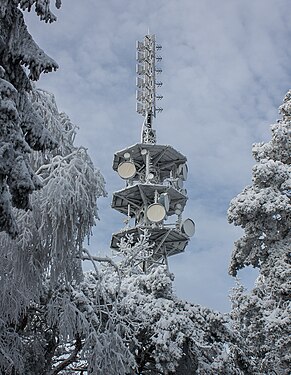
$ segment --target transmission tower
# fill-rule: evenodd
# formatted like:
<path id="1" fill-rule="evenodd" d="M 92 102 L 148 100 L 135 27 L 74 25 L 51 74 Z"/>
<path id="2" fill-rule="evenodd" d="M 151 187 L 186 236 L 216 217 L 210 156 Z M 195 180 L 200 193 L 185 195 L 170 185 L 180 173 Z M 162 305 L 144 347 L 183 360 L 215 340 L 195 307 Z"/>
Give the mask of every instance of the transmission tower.
<path id="1" fill-rule="evenodd" d="M 141 256 L 137 257 L 135 266 L 145 272 L 156 264 L 168 264 L 167 257 L 183 252 L 195 230 L 195 225 L 192 219 L 183 220 L 182 216 L 188 197 L 183 185 L 187 178 L 188 169 L 186 157 L 169 145 L 159 145 L 156 141 L 156 132 L 153 128 L 153 120 L 162 109 L 156 106 L 156 102 L 163 97 L 157 94 L 157 89 L 163 85 L 155 77 L 162 72 L 158 65 L 163 58 L 157 54 L 162 48 L 160 45 L 156 44 L 155 35 L 146 35 L 143 40 L 137 42 L 137 78 L 136 82 L 137 90 L 137 112 L 144 117 L 141 135 L 141 142 L 114 153 L 113 168 L 125 182 L 125 187 L 113 193 L 112 208 L 126 215 L 125 227 L 112 235 L 111 248 L 118 250 L 122 238 L 130 235 L 136 243 L 146 230 L 149 236 L 152 247 L 151 255 L 145 257 Z"/>

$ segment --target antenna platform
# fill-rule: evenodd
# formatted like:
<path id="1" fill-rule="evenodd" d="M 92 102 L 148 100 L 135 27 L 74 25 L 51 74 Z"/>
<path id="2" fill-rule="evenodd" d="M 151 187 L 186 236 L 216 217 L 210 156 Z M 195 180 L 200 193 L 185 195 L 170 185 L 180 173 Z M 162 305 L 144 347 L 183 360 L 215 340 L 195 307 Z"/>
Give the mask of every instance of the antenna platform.
<path id="1" fill-rule="evenodd" d="M 133 257 L 134 267 L 144 272 L 158 264 L 164 264 L 168 267 L 167 257 L 176 254 L 183 252 L 195 230 L 195 225 L 192 219 L 182 220 L 182 214 L 188 198 L 186 190 L 183 185 L 187 178 L 188 169 L 186 157 L 169 145 L 156 145 L 156 131 L 152 129 L 153 119 L 162 108 L 156 108 L 156 100 L 163 98 L 156 95 L 156 88 L 161 86 L 162 82 L 156 82 L 156 75 L 162 71 L 156 66 L 156 62 L 160 62 L 162 58 L 156 55 L 156 51 L 160 50 L 161 46 L 156 44 L 155 35 L 145 35 L 143 42 L 137 42 L 137 112 L 144 117 L 142 131 L 141 142 L 114 153 L 113 168 L 125 182 L 125 187 L 113 193 L 112 208 L 127 216 L 124 221 L 125 227 L 112 235 L 111 248 L 119 251 L 119 245 L 125 236 L 130 235 L 136 244 L 146 230 L 150 236 L 151 253 Z"/>

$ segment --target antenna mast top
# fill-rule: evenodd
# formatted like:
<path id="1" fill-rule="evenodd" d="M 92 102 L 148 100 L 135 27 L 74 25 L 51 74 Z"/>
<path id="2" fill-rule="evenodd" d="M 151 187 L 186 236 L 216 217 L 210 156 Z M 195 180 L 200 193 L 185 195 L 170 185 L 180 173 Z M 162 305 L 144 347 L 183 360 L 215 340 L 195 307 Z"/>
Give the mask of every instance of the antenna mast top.
<path id="1" fill-rule="evenodd" d="M 156 132 L 152 129 L 153 117 L 156 117 L 156 113 L 162 111 L 162 108 L 156 107 L 156 101 L 162 99 L 162 95 L 156 95 L 156 87 L 162 86 L 162 83 L 156 81 L 156 75 L 163 71 L 155 65 L 162 60 L 162 57 L 156 55 L 156 51 L 161 50 L 162 46 L 156 44 L 154 33 L 153 35 L 145 35 L 143 42 L 137 41 L 137 70 L 136 68 L 137 76 L 137 80 L 136 84 L 137 88 L 136 96 L 137 100 L 137 112 L 143 116 L 144 120 L 142 130 L 141 142 L 147 144 L 156 144 Z"/>

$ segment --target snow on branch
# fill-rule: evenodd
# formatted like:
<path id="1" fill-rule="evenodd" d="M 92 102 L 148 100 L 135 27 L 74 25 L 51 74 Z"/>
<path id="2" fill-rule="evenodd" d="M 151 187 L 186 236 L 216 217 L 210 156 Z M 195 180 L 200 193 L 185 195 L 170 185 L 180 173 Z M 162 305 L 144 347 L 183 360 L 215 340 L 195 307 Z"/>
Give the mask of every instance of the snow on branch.
<path id="1" fill-rule="evenodd" d="M 17 9 L 13 9 L 12 12 L 14 20 L 11 26 L 8 43 L 6 48 L 5 61 L 11 60 L 14 63 L 19 63 L 25 66 L 27 66 L 30 72 L 29 78 L 33 80 L 38 80 L 41 73 L 46 73 L 57 69 L 58 65 L 55 61 L 44 53 L 35 42 L 29 33 L 23 19 L 23 14 Z"/>
<path id="2" fill-rule="evenodd" d="M 71 364 L 75 362 L 77 358 L 77 356 L 80 351 L 82 347 L 82 342 L 80 337 L 77 333 L 76 336 L 75 347 L 74 349 L 68 357 L 61 362 L 54 368 L 52 370 L 49 375 L 56 375 L 67 367 Z"/>
<path id="3" fill-rule="evenodd" d="M 32 6 L 35 5 L 35 11 L 40 18 L 40 19 L 45 21 L 46 22 L 52 22 L 56 21 L 56 16 L 51 12 L 50 7 L 50 0 L 18 0 L 19 5 L 21 9 L 31 11 Z M 60 9 L 61 5 L 61 0 L 56 0 L 55 3 L 56 8 Z"/>

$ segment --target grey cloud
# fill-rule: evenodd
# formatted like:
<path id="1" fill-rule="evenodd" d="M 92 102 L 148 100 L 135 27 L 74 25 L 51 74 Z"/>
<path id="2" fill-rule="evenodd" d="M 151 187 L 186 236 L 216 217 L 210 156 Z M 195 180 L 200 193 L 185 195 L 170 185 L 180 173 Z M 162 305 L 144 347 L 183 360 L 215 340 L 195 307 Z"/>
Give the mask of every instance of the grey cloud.
<path id="1" fill-rule="evenodd" d="M 163 85 L 162 90 L 164 111 L 155 121 L 159 143 L 170 144 L 187 156 L 190 170 L 189 179 L 185 185 L 190 194 L 186 214 L 193 217 L 197 225 L 197 233 L 184 254 L 174 257 L 170 262 L 172 270 L 176 272 L 176 286 L 178 294 L 191 300 L 224 310 L 230 306 L 227 300 L 228 290 L 234 281 L 226 274 L 233 241 L 240 235 L 238 230 L 227 224 L 226 213 L 230 199 L 250 182 L 252 164 L 251 147 L 252 143 L 270 138 L 269 124 L 274 123 L 278 117 L 277 108 L 290 85 L 290 50 L 291 24 L 288 18 L 290 5 L 289 0 L 273 1 L 256 0 L 251 2 L 223 0 L 188 0 L 128 1 L 110 0 L 91 1 L 64 0 L 57 24 L 44 25 L 32 14 L 26 17 L 31 31 L 39 45 L 59 63 L 61 69 L 57 73 L 44 76 L 38 85 L 55 93 L 60 110 L 66 111 L 74 122 L 80 126 L 77 142 L 89 148 L 90 155 L 105 176 L 109 192 L 122 188 L 123 184 L 111 169 L 113 152 L 139 141 L 142 117 L 135 114 L 135 40 L 142 38 L 149 28 L 163 46 Z M 97 251 L 107 251 L 111 234 L 122 226 L 123 215 L 112 212 L 109 197 L 100 201 L 100 213 L 101 221 L 97 223 L 90 247 Z M 246 283 L 253 279 L 253 272 L 241 272 Z"/>

